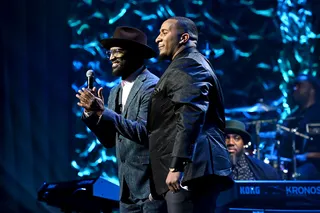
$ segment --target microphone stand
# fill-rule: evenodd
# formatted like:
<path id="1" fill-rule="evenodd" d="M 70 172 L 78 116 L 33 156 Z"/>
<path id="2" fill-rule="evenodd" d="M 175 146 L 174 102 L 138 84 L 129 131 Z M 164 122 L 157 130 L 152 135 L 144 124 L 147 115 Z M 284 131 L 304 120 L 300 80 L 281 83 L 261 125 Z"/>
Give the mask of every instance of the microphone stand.
<path id="1" fill-rule="evenodd" d="M 293 172 L 292 176 L 293 180 L 297 180 L 295 179 L 301 175 L 297 173 L 297 167 L 296 152 L 296 134 L 293 134 L 292 145 L 292 156 L 293 168 Z M 291 129 L 292 134 L 297 132 L 297 128 L 295 128 Z"/>
<path id="2" fill-rule="evenodd" d="M 260 136 L 261 122 L 256 122 L 255 125 L 256 134 L 256 138 L 257 154 L 257 159 L 261 160 L 260 159 Z"/>
<path id="3" fill-rule="evenodd" d="M 281 157 L 279 152 L 280 150 L 280 141 L 279 134 L 278 134 L 280 131 L 280 129 L 278 125 L 276 125 L 277 130 L 275 131 L 277 132 L 276 137 L 276 142 L 277 158 L 277 169 L 279 174 L 281 174 Z"/>

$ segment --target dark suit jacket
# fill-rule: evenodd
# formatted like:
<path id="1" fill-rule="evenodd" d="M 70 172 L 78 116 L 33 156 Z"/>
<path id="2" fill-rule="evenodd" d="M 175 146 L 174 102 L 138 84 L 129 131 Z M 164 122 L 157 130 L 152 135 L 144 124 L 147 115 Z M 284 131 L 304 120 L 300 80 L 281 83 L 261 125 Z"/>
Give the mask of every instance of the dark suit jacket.
<path id="1" fill-rule="evenodd" d="M 149 146 L 152 171 L 154 184 L 155 188 L 154 195 L 160 195 L 168 191 L 165 181 L 169 171 L 169 167 L 177 165 L 181 163 L 181 159 L 188 161 L 183 169 L 184 173 L 182 184 L 194 186 L 193 185 L 206 182 L 219 184 L 228 187 L 233 183 L 228 176 L 231 174 L 231 165 L 228 152 L 225 143 L 224 131 L 225 125 L 225 121 L 223 97 L 219 82 L 210 65 L 206 58 L 194 48 L 189 48 L 178 54 L 160 79 L 155 89 L 151 99 L 147 123 L 143 121 L 136 122 L 125 119 L 110 110 L 106 110 L 104 114 L 105 119 L 113 123 L 115 128 L 124 136 L 136 141 L 142 141 L 149 136 Z"/>
<path id="2" fill-rule="evenodd" d="M 224 131 L 225 127 L 224 101 L 222 91 L 218 80 L 210 64 L 205 57 L 194 48 L 188 48 L 176 56 L 163 75 L 160 79 L 151 98 L 151 104 L 148 115 L 147 126 L 149 133 L 149 146 L 153 177 L 157 194 L 162 194 L 169 190 L 165 182 L 170 167 L 180 168 L 182 161 L 189 162 L 183 166 L 184 175 L 182 179 L 182 185 L 198 184 L 202 182 L 201 178 L 211 175 L 224 176 L 231 174 L 231 165 L 228 152 L 225 143 Z"/>
<path id="3" fill-rule="evenodd" d="M 119 134 L 112 124 L 105 119 L 103 115 L 98 123 L 98 117 L 94 115 L 84 119 L 84 121 L 105 147 L 112 147 L 115 143 L 118 165 L 118 173 L 120 184 L 120 199 L 124 197 L 123 190 L 123 181 L 125 181 L 134 197 L 140 199 L 144 199 L 148 197 L 150 192 L 149 179 L 150 174 L 149 165 L 149 160 L 148 141 L 146 138 L 137 142 L 130 140 Z M 130 92 L 122 113 L 120 116 L 124 118 L 137 121 L 142 120 L 146 120 L 149 100 L 155 86 L 159 79 L 148 71 L 146 70 L 138 76 Z M 121 92 L 121 86 L 120 84 L 111 90 L 108 100 L 108 109 L 115 111 L 121 100 L 120 96 L 117 95 Z"/>

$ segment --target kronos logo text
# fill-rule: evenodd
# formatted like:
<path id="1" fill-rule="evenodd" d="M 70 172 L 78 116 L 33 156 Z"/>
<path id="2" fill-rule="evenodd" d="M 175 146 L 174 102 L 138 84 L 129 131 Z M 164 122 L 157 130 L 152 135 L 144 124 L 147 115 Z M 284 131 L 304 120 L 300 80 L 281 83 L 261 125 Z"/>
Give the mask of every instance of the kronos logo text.
<path id="1" fill-rule="evenodd" d="M 320 186 L 287 186 L 286 189 L 286 195 L 316 195 L 320 195 Z"/>

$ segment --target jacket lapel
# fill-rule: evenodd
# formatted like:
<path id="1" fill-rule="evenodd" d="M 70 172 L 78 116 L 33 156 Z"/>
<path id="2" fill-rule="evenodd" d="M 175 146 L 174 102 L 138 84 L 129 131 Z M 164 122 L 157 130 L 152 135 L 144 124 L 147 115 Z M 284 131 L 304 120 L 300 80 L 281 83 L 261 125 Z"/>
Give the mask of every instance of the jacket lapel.
<path id="1" fill-rule="evenodd" d="M 110 102 L 108 104 L 108 108 L 114 111 L 115 111 L 117 105 L 119 100 L 117 99 L 119 98 L 118 93 L 119 93 L 121 88 L 121 84 L 119 84 L 114 90 L 113 89 L 111 93 L 110 91 L 110 95 L 109 98 Z"/>
<path id="2" fill-rule="evenodd" d="M 127 99 L 126 102 L 125 107 L 124 105 L 123 115 L 126 116 L 128 109 L 132 101 L 135 97 L 139 91 L 145 80 L 147 76 L 148 70 L 146 70 L 140 74 L 135 81 L 131 89 Z"/>

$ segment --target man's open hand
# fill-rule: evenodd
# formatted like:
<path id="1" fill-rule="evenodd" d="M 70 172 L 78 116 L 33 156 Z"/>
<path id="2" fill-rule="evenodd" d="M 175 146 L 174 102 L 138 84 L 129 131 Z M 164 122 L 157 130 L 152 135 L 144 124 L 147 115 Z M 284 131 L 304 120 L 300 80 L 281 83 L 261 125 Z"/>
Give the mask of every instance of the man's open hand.
<path id="1" fill-rule="evenodd" d="M 102 94 L 102 92 L 103 88 L 99 88 L 98 92 L 98 96 L 93 95 L 96 93 L 96 89 L 95 86 L 91 92 L 89 89 L 84 88 L 83 87 L 81 91 L 80 89 L 76 95 L 76 96 L 79 100 L 79 102 L 77 104 L 82 107 L 88 112 L 96 112 L 100 114 L 104 111 L 104 98 Z"/>

